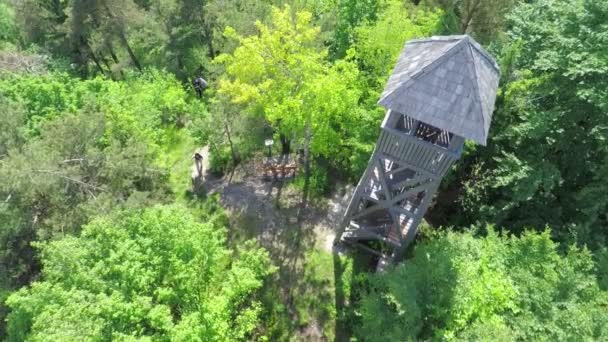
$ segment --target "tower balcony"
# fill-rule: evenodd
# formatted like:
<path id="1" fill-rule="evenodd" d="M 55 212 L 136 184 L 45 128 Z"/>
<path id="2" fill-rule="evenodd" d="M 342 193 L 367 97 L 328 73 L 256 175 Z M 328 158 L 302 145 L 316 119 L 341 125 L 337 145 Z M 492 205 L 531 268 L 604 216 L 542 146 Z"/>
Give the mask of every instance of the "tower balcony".
<path id="1" fill-rule="evenodd" d="M 409 166 L 420 171 L 426 172 L 440 178 L 448 171 L 450 167 L 461 156 L 461 148 L 454 151 L 421 139 L 415 136 L 406 134 L 396 129 L 384 127 L 379 138 L 377 147 L 378 151 L 392 159 L 402 161 L 406 161 Z"/>

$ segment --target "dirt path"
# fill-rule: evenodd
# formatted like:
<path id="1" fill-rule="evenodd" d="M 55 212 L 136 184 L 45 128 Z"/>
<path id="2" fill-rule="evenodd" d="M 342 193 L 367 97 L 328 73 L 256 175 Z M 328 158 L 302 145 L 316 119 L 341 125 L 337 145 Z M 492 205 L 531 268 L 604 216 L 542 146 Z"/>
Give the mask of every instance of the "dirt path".
<path id="1" fill-rule="evenodd" d="M 221 202 L 231 213 L 233 217 L 240 217 L 247 220 L 251 229 L 250 233 L 259 239 L 265 247 L 272 247 L 272 243 L 278 241 L 281 236 L 294 229 L 310 231 L 314 234 L 307 234 L 299 238 L 307 238 L 306 242 L 331 253 L 336 229 L 341 219 L 351 192 L 352 188 L 343 189 L 327 200 L 313 201 L 309 207 L 304 213 L 301 222 L 297 223 L 297 215 L 301 199 L 301 195 L 286 183 L 266 181 L 255 175 L 254 167 L 250 165 L 236 169 L 234 174 L 219 179 L 207 173 L 204 175 L 205 186 L 209 194 L 220 193 Z"/>
<path id="2" fill-rule="evenodd" d="M 248 239 L 257 239 L 269 252 L 274 264 L 279 267 L 277 278 L 280 294 L 291 318 L 295 322 L 299 318 L 294 301 L 299 300 L 302 289 L 307 286 L 303 272 L 304 266 L 313 251 L 334 252 L 333 243 L 335 236 L 335 230 L 340 221 L 352 188 L 344 189 L 329 199 L 311 201 L 311 206 L 303 214 L 301 222 L 296 222 L 300 203 L 300 193 L 287 183 L 263 181 L 255 172 L 254 165 L 247 165 L 238 168 L 233 174 L 218 178 L 208 173 L 204 175 L 204 188 L 209 195 L 219 193 L 222 204 L 229 211 L 231 220 L 231 229 L 229 236 L 231 243 L 237 244 Z M 323 327 L 313 318 L 310 323 L 299 330 L 300 339 L 311 341 L 325 341 Z M 204 149 L 201 154 L 208 160 L 208 150 Z M 206 164 L 204 170 L 210 170 Z"/>

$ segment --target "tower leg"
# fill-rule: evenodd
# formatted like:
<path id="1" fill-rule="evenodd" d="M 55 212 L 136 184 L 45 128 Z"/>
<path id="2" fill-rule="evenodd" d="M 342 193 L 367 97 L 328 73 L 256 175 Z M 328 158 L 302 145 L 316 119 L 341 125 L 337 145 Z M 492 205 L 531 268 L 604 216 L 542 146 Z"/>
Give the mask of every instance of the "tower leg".
<path id="1" fill-rule="evenodd" d="M 353 214 L 356 209 L 359 200 L 361 196 L 369 176 L 373 167 L 372 167 L 377 156 L 376 150 L 375 149 L 369 160 L 365 171 L 363 177 L 359 181 L 357 185 L 349 203 L 346 211 L 336 233 L 336 236 L 334 240 L 334 245 L 337 245 L 342 239 L 342 237 L 346 228 L 350 223 L 350 218 Z"/>
<path id="2" fill-rule="evenodd" d="M 404 256 L 408 246 L 412 243 L 416 236 L 419 225 L 430 204 L 439 185 L 440 181 L 441 180 L 435 179 L 432 183 L 421 202 L 416 214 L 412 221 L 411 228 L 407 231 L 405 236 L 403 237 L 403 241 L 401 247 L 395 249 L 391 257 L 390 262 L 394 263 L 402 260 Z"/>

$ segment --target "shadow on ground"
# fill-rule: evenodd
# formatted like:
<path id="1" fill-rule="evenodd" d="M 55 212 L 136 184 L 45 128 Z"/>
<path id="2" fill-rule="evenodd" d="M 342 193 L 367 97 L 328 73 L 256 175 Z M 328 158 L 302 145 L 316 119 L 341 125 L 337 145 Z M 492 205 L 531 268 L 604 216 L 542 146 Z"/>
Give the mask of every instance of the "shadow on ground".
<path id="1" fill-rule="evenodd" d="M 252 168 L 243 167 L 229 177 L 219 178 L 207 175 L 203 186 L 206 194 L 219 193 L 222 205 L 230 212 L 229 244 L 236 246 L 249 239 L 255 239 L 268 250 L 278 270 L 273 279 L 266 285 L 262 300 L 270 313 L 266 318 L 264 332 L 271 340 L 346 341 L 350 336 L 347 324 L 349 305 L 353 300 L 351 292 L 352 285 L 358 274 L 368 270 L 369 260 L 358 255 L 354 258 L 344 253 L 333 253 L 333 242 L 337 225 L 352 190 L 344 190 L 329 200 L 313 200 L 307 210 L 302 213 L 302 220 L 298 224 L 297 219 L 301 199 L 300 193 L 287 183 L 277 182 L 267 182 L 256 176 Z"/>

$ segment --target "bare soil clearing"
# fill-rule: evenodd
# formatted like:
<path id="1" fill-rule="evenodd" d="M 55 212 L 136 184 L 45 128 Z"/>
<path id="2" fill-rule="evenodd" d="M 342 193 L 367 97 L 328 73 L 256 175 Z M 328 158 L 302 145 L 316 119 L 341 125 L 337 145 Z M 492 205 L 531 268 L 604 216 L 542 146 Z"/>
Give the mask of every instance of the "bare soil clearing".
<path id="1" fill-rule="evenodd" d="M 327 332 L 329 328 L 336 330 L 336 310 L 333 304 L 336 296 L 334 269 L 318 270 L 331 279 L 311 280 L 311 267 L 324 267 L 311 260 L 313 253 L 321 253 L 326 260 L 332 260 L 332 253 L 344 254 L 333 246 L 335 232 L 353 189 L 344 187 L 329 199 L 312 199 L 308 207 L 302 214 L 301 220 L 297 223 L 297 216 L 301 201 L 301 193 L 287 182 L 265 181 L 255 172 L 255 165 L 249 164 L 238 167 L 233 173 L 220 178 L 207 173 L 208 167 L 208 149 L 202 149 L 205 173 L 203 186 L 208 196 L 218 193 L 222 204 L 229 213 L 231 224 L 230 243 L 236 245 L 247 239 L 255 239 L 269 251 L 274 264 L 279 267 L 275 278 L 279 293 L 288 315 L 287 319 L 291 322 L 295 322 L 295 334 L 289 339 L 312 341 L 325 341 L 333 338 L 341 333 L 335 331 Z M 306 312 L 301 301 L 303 297 L 317 294 L 330 302 L 334 317 L 319 317 L 327 315 L 322 313 Z M 329 262 L 332 269 L 335 262 Z"/>

